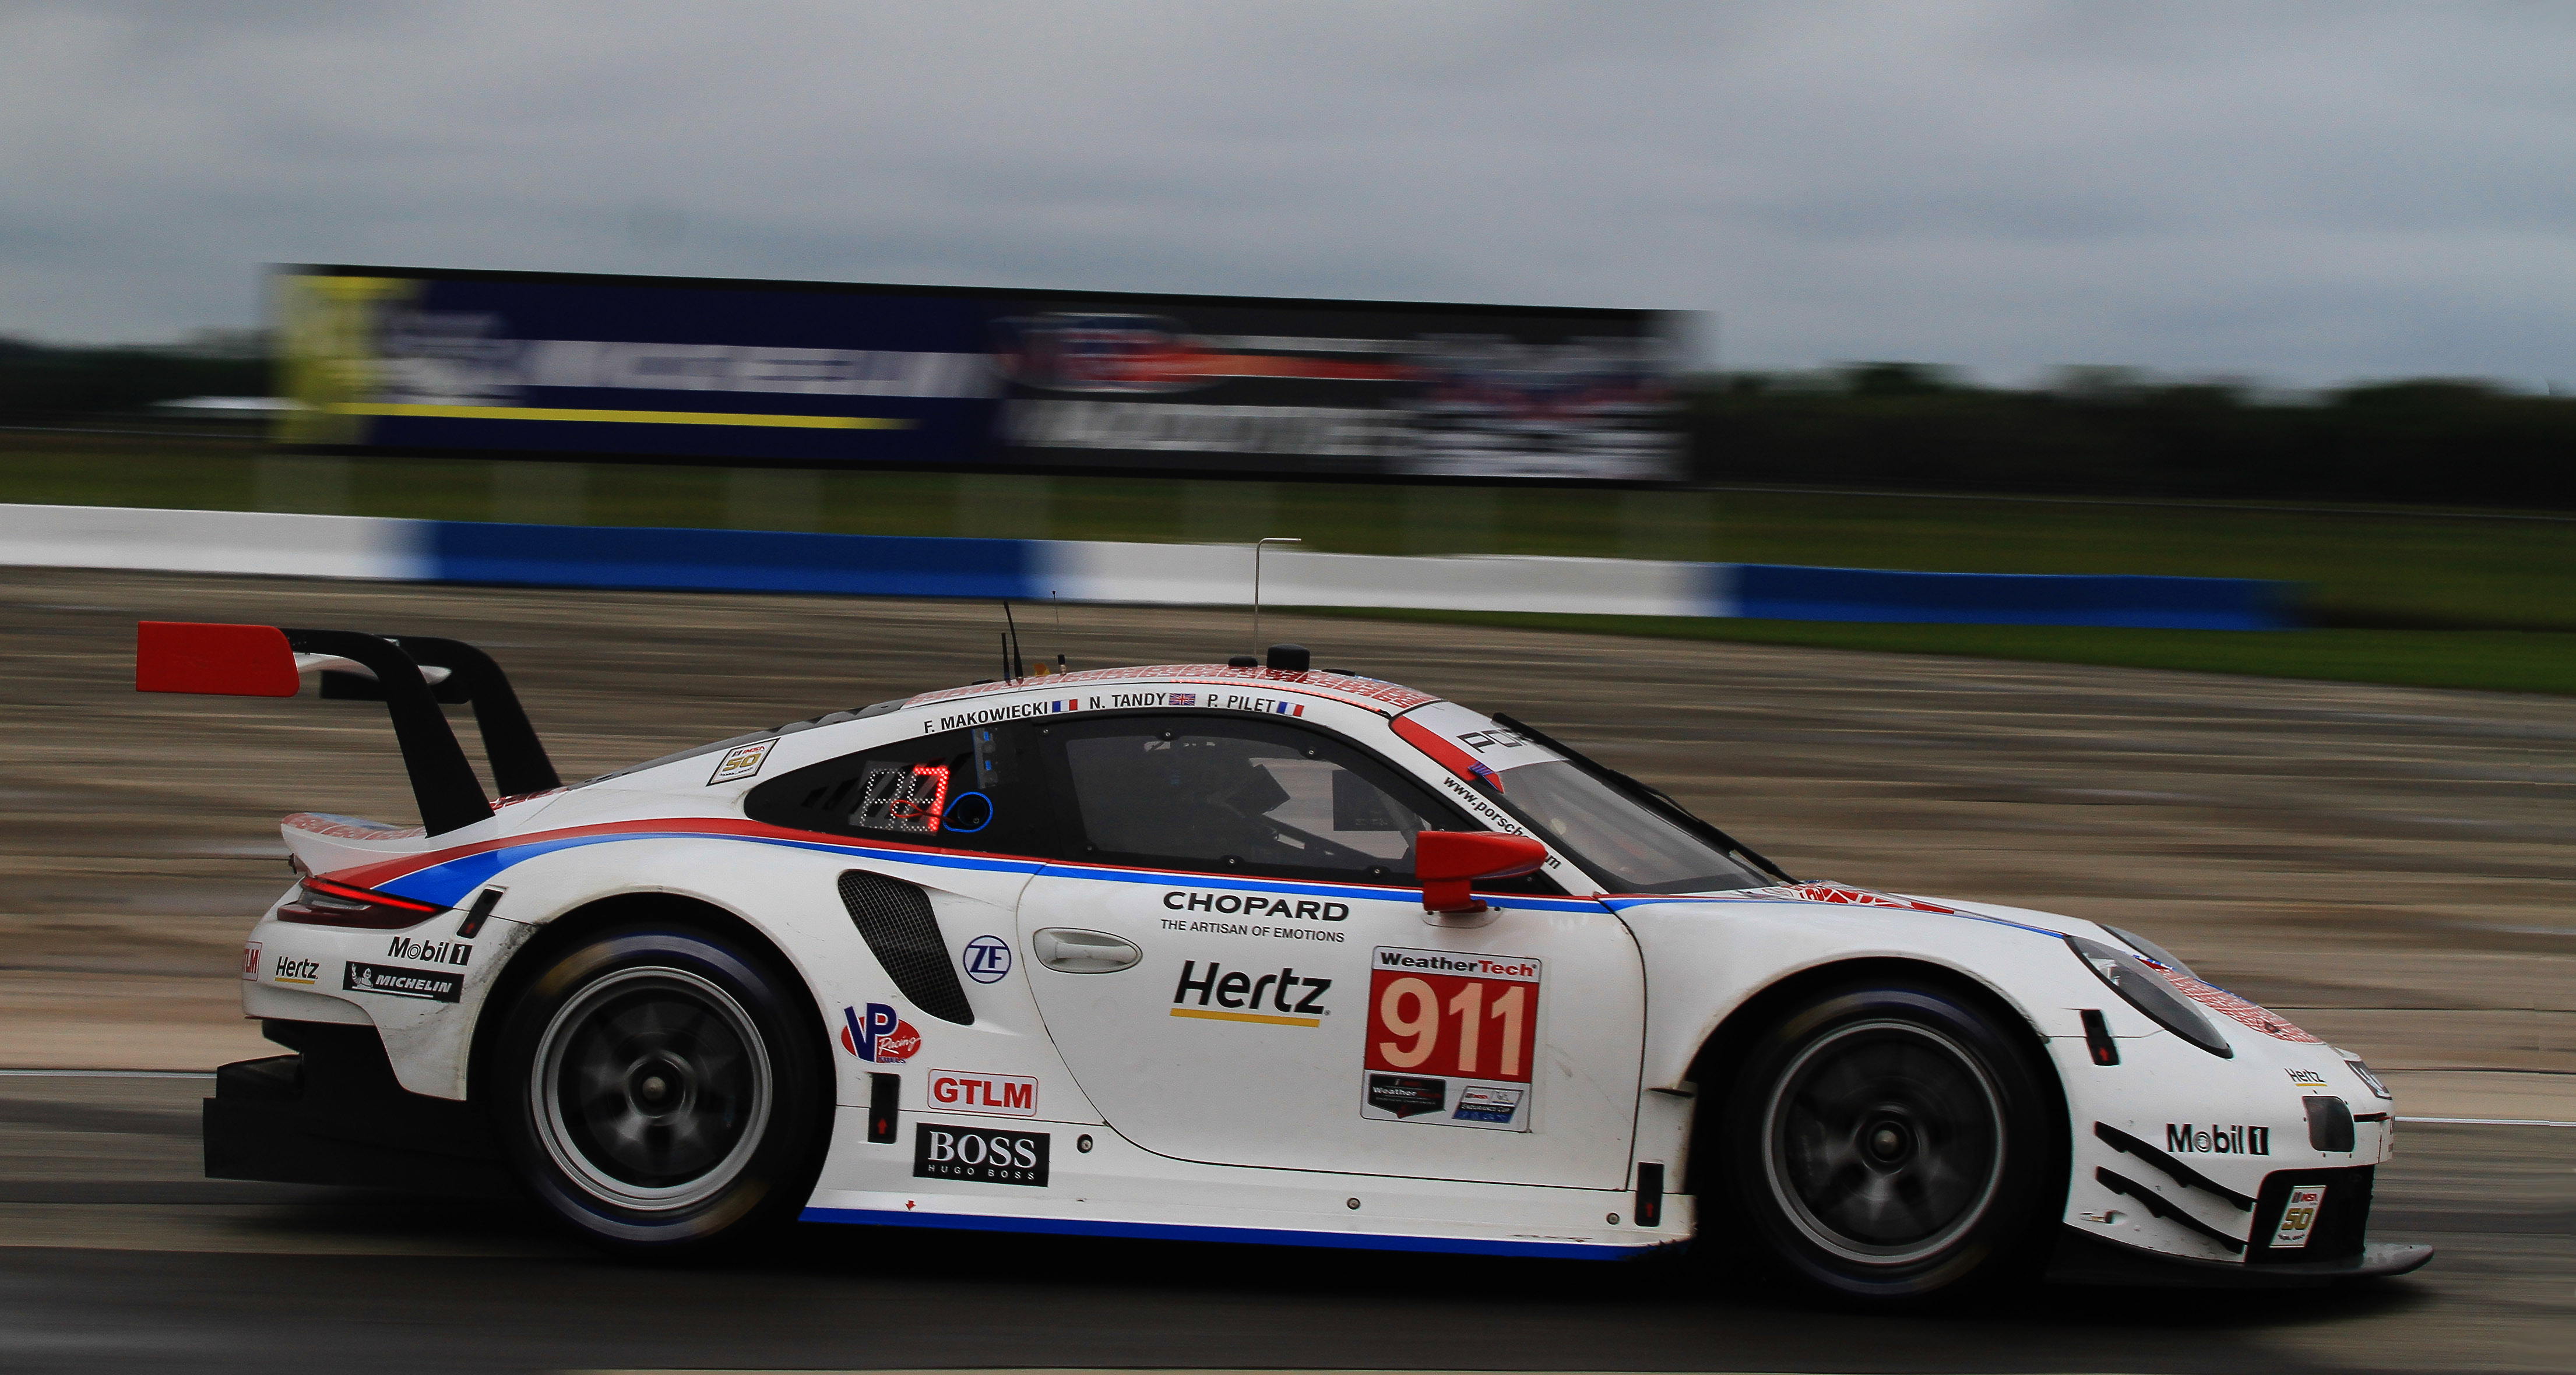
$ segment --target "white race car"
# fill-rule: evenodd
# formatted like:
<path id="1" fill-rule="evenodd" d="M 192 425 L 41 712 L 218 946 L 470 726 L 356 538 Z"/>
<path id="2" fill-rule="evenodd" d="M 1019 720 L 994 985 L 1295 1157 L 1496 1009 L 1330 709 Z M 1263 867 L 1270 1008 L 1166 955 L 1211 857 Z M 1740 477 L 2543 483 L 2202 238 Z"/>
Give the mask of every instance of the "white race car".
<path id="1" fill-rule="evenodd" d="M 2392 1146 L 2390 1095 L 2359 1059 L 2218 988 L 2137 935 L 2036 911 L 1799 881 L 1659 793 L 1522 724 L 1362 675 L 1308 669 L 1307 655 L 1006 678 L 832 713 L 688 750 L 564 788 L 493 662 L 456 641 L 249 626 L 144 623 L 138 688 L 284 696 L 319 674 L 322 694 L 386 702 L 426 826 L 300 813 L 282 823 L 298 880 L 248 936 L 244 1009 L 295 1054 L 225 1066 L 204 1114 L 209 1175 L 529 1196 L 599 1243 L 652 1250 L 704 1244 L 780 1220 L 1575 1258 L 1632 1258 L 1711 1235 L 1843 1295 L 1898 1299 L 2012 1275 L 2120 1270 L 2274 1284 L 2405 1272 L 2430 1249 L 2364 1242 L 2374 1174 Z M 500 797 L 491 802 L 438 703 L 472 703 Z"/>

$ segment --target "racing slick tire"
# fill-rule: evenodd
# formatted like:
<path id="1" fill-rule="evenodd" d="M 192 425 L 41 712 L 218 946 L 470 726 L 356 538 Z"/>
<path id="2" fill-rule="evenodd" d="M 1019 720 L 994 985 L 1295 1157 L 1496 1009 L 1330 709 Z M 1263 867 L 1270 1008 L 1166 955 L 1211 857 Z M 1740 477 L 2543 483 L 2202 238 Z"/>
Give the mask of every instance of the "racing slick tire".
<path id="1" fill-rule="evenodd" d="M 832 1099 L 828 1055 L 805 991 L 732 939 L 677 923 L 605 930 L 550 958 L 520 993 L 503 1026 L 493 1078 L 496 1123 L 520 1180 L 560 1219 L 597 1244 L 635 1253 L 672 1253 L 738 1240 L 796 1215 L 813 1186 L 827 1142 Z"/>
<path id="2" fill-rule="evenodd" d="M 1800 1278 L 1850 1300 L 1902 1302 L 2036 1274 L 2065 1183 L 2053 1101 L 2030 1054 L 1985 1011 L 1935 986 L 1894 983 L 1834 990 L 1797 1006 L 1752 1045 L 1728 1101 L 1722 1144 L 1735 1202 L 1774 1255 Z"/>

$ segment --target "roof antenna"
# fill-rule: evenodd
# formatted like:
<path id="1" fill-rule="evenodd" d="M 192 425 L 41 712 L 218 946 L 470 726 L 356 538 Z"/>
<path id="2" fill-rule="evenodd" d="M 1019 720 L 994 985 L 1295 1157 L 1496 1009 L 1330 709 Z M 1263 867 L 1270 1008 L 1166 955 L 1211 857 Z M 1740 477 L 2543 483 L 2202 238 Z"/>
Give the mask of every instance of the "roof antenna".
<path id="1" fill-rule="evenodd" d="M 1262 651 L 1260 631 L 1261 593 L 1261 569 L 1262 555 L 1269 543 L 1302 543 L 1302 539 L 1295 537 L 1264 537 L 1256 541 L 1252 607 L 1253 650 L 1256 654 Z"/>
<path id="2" fill-rule="evenodd" d="M 1025 667 L 1022 659 L 1019 639 L 1009 603 L 1005 601 L 1000 604 L 1005 613 L 1007 630 L 1004 637 L 1005 661 L 1009 679 L 1015 681 L 1025 676 Z"/>

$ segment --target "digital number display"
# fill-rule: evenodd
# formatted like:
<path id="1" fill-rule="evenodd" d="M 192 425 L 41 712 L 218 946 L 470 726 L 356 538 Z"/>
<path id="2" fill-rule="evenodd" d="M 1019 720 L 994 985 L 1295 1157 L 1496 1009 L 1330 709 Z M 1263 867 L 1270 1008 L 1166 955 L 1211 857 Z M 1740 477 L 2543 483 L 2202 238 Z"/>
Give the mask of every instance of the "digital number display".
<path id="1" fill-rule="evenodd" d="M 870 762 L 864 776 L 861 802 L 853 817 L 854 824 L 863 829 L 919 834 L 937 833 L 946 807 L 950 770 L 944 763 L 909 764 L 890 762 Z"/>

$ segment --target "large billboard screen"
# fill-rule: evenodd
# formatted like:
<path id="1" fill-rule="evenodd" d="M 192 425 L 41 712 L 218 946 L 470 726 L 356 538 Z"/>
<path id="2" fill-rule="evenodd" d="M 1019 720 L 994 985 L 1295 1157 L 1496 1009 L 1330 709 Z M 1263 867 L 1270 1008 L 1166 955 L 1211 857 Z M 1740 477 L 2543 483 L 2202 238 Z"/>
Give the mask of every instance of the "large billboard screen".
<path id="1" fill-rule="evenodd" d="M 1666 312 L 1090 293 L 350 267 L 289 267 L 275 274 L 275 322 L 293 411 L 280 423 L 279 444 L 300 451 L 1228 477 L 1441 479 L 1665 483 L 1685 476 L 1672 384 L 1683 318 Z"/>

